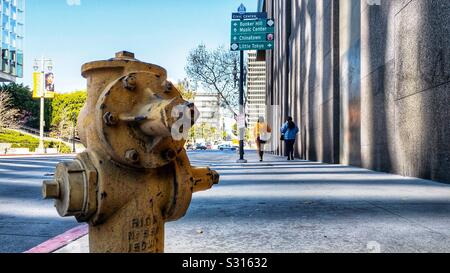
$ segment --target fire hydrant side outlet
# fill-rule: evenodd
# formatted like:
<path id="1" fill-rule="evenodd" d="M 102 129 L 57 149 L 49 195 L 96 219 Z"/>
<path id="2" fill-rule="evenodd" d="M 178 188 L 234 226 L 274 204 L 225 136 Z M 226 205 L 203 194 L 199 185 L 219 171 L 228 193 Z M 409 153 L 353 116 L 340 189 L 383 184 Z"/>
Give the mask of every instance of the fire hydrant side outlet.
<path id="1" fill-rule="evenodd" d="M 91 62 L 82 66 L 82 74 L 88 82 L 86 103 L 79 115 L 78 126 L 81 141 L 87 148 L 72 161 L 60 163 L 57 167 L 54 181 L 44 181 L 42 190 L 44 198 L 54 199 L 58 213 L 62 216 L 74 216 L 80 222 L 89 222 L 89 232 L 90 251 L 94 253 L 148 253 L 164 251 L 164 222 L 177 220 L 186 214 L 194 192 L 209 189 L 219 181 L 219 174 L 208 168 L 192 168 L 184 147 L 185 139 L 174 139 L 174 125 L 187 113 L 193 117 L 197 116 L 198 111 L 193 104 L 183 100 L 180 93 L 172 83 L 168 82 L 166 70 L 158 66 L 138 61 L 131 52 L 120 52 L 110 60 Z"/>

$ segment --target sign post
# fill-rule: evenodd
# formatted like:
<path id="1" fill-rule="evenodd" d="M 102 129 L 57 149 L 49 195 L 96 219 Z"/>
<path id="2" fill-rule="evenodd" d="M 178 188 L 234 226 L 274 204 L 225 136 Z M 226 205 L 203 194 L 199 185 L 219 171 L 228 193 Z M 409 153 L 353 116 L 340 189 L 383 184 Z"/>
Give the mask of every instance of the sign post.
<path id="1" fill-rule="evenodd" d="M 232 13 L 231 32 L 231 51 L 240 51 L 240 67 L 239 90 L 239 115 L 240 119 L 244 118 L 244 126 L 242 126 L 242 121 L 243 120 L 238 120 L 239 134 L 239 150 L 240 156 L 237 162 L 240 163 L 247 163 L 244 157 L 245 122 L 244 95 L 244 51 L 249 50 L 272 50 L 274 47 L 274 19 L 267 19 L 267 13 L 263 12 L 257 12 L 247 13 L 245 7 L 242 3 L 238 9 L 238 13 Z"/>
<path id="2" fill-rule="evenodd" d="M 52 60 L 42 57 L 40 60 L 36 59 L 33 67 L 35 71 L 33 74 L 33 98 L 37 98 L 40 99 L 40 133 L 39 144 L 37 152 L 41 153 L 45 153 L 44 136 L 44 131 L 45 121 L 44 116 L 45 106 L 45 98 L 54 98 L 54 74 L 52 73 L 53 65 Z M 49 71 L 46 75 L 45 71 L 46 67 L 48 72 Z"/>

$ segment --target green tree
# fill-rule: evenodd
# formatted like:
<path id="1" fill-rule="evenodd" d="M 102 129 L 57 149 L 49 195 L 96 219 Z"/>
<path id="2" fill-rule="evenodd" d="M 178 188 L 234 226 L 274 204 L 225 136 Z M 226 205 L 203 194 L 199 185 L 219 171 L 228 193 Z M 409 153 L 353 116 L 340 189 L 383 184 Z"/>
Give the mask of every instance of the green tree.
<path id="1" fill-rule="evenodd" d="M 222 140 L 226 140 L 228 136 L 228 134 L 226 130 L 222 130 L 221 134 Z"/>
<path id="2" fill-rule="evenodd" d="M 232 133 L 234 136 L 238 136 L 239 134 L 237 123 L 234 123 L 232 126 Z"/>
<path id="3" fill-rule="evenodd" d="M 194 143 L 195 142 L 196 134 L 196 129 L 195 124 L 194 126 L 190 128 L 189 133 L 189 139 L 188 139 L 190 143 Z"/>
<path id="4" fill-rule="evenodd" d="M 177 88 L 181 94 L 184 100 L 191 101 L 195 98 L 195 91 L 191 90 L 190 86 L 187 81 L 186 79 L 182 81 L 179 81 L 176 85 Z"/>
<path id="5" fill-rule="evenodd" d="M 60 137 L 71 137 L 72 135 L 73 126 L 75 125 L 79 114 L 81 109 L 84 105 L 86 101 L 87 97 L 86 91 L 75 91 L 75 92 L 63 94 L 56 94 L 52 102 L 52 116 L 51 125 L 55 134 L 56 134 Z"/>

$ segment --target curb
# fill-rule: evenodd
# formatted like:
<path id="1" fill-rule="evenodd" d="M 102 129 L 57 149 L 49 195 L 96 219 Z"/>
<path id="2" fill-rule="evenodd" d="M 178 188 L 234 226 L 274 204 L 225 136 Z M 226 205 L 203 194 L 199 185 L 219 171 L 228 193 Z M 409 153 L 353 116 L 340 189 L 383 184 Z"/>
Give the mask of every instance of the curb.
<path id="1" fill-rule="evenodd" d="M 88 225 L 81 225 L 51 239 L 31 249 L 22 253 L 51 253 L 66 246 L 72 242 L 88 234 Z"/>

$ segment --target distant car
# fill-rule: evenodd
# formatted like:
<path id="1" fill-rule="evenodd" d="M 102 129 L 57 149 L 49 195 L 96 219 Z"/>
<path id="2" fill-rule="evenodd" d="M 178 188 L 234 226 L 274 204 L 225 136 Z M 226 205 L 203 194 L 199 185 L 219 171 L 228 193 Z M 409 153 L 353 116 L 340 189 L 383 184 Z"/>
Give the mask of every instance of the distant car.
<path id="1" fill-rule="evenodd" d="M 207 150 L 207 148 L 206 144 L 202 143 L 197 143 L 195 147 L 196 150 Z"/>
<path id="2" fill-rule="evenodd" d="M 218 145 L 218 149 L 221 151 L 229 150 L 232 151 L 236 151 L 237 149 L 237 148 L 229 144 L 220 144 L 222 145 Z"/>
<path id="3" fill-rule="evenodd" d="M 186 150 L 193 150 L 194 148 L 195 147 L 191 144 L 187 144 L 186 146 Z"/>
<path id="4" fill-rule="evenodd" d="M 210 143 L 206 143 L 206 146 L 208 150 L 211 150 L 213 147 L 214 146 Z"/>

